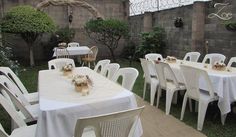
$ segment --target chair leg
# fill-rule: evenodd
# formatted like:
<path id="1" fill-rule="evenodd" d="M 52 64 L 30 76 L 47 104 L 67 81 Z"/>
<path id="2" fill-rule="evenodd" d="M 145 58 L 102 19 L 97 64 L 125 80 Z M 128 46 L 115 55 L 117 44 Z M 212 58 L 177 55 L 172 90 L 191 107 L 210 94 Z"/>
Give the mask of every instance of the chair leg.
<path id="1" fill-rule="evenodd" d="M 150 102 L 153 107 L 156 91 L 157 85 L 155 84 L 150 84 L 150 92 L 151 90 L 150 97 Z"/>
<path id="2" fill-rule="evenodd" d="M 221 115 L 221 122 L 223 126 L 225 123 L 225 119 L 226 121 L 227 114 L 223 114 L 225 115 Z"/>
<path id="3" fill-rule="evenodd" d="M 160 86 L 159 85 L 157 96 L 157 102 L 156 106 L 158 109 L 159 103 L 159 102 L 162 90 Z"/>
<path id="4" fill-rule="evenodd" d="M 90 69 L 90 62 L 88 62 L 88 66 Z"/>
<path id="5" fill-rule="evenodd" d="M 206 112 L 208 105 L 209 102 L 199 100 L 198 113 L 198 118 L 197 129 L 201 131 L 203 126 Z"/>
<path id="6" fill-rule="evenodd" d="M 143 101 L 145 99 L 146 87 L 147 84 L 145 80 L 144 82 L 143 95 Z"/>
<path id="7" fill-rule="evenodd" d="M 186 93 L 185 93 L 182 106 L 181 115 L 181 116 L 180 120 L 183 120 L 184 115 L 186 107 L 188 97 Z M 190 98 L 189 100 L 191 100 Z"/>
<path id="8" fill-rule="evenodd" d="M 166 93 L 166 115 L 169 115 L 172 101 L 173 97 L 173 96 L 175 92 L 170 90 L 167 90 Z"/>
<path id="9" fill-rule="evenodd" d="M 85 63 L 83 60 L 82 67 L 83 67 Z"/>

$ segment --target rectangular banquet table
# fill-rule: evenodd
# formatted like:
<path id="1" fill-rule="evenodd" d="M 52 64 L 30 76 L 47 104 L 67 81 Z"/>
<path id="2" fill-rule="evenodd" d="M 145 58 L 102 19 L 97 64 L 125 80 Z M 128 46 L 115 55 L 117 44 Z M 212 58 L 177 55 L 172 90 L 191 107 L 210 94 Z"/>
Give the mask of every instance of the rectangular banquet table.
<path id="1" fill-rule="evenodd" d="M 231 67 L 229 72 L 228 70 L 223 71 L 213 70 L 211 66 L 209 65 L 204 64 L 195 62 L 191 62 L 187 61 L 177 60 L 177 62 L 175 63 L 169 63 L 169 64 L 176 76 L 178 81 L 181 83 L 184 83 L 184 78 L 182 73 L 180 70 L 180 66 L 181 64 L 191 66 L 205 70 L 208 74 L 213 85 L 214 91 L 219 97 L 218 105 L 222 115 L 224 115 L 230 112 L 231 110 L 230 104 L 236 101 L 236 69 Z M 200 88 L 202 89 L 206 89 L 206 85 L 203 79 L 200 79 L 199 84 Z M 207 68 L 203 67 L 206 66 L 207 66 Z"/>
<path id="2" fill-rule="evenodd" d="M 68 47 L 66 48 L 70 56 L 83 55 L 90 54 L 91 52 L 90 48 L 86 46 L 80 46 L 78 47 Z M 57 56 L 56 55 L 55 50 L 54 48 L 54 52 L 53 57 Z M 59 54 L 61 53 L 57 53 L 57 54 L 62 56 L 63 54 L 64 53 Z"/>
<path id="3" fill-rule="evenodd" d="M 74 74 L 88 75 L 91 79 L 93 83 L 93 85 L 90 89 L 89 95 L 83 96 L 79 93 L 75 91 L 75 88 L 70 78 L 63 76 L 62 72 L 54 70 L 44 70 L 39 72 L 38 85 L 38 89 L 40 98 L 39 102 L 40 106 L 40 111 L 37 124 L 36 137 L 73 137 L 74 129 L 77 119 L 81 117 L 88 116 L 92 116 L 119 111 L 135 108 L 137 107 L 136 99 L 133 93 L 125 89 L 119 85 L 101 75 L 86 67 L 80 67 L 73 70 Z M 140 137 L 143 132 L 141 122 L 139 122 L 136 129 L 135 134 L 136 137 Z"/>

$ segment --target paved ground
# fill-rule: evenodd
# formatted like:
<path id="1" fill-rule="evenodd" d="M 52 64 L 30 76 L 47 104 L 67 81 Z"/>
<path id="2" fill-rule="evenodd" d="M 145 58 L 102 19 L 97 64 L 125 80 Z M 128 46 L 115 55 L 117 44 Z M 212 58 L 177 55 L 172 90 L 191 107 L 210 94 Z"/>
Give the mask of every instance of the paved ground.
<path id="1" fill-rule="evenodd" d="M 145 105 L 145 108 L 142 114 L 141 119 L 144 132 L 143 136 L 141 137 L 206 137 L 205 135 L 193 128 L 187 125 L 174 117 L 170 115 L 167 116 L 162 110 L 160 110 L 153 106 L 149 105 L 149 103 L 144 101 L 139 97 L 137 95 L 137 101 L 139 106 L 141 106 Z"/>

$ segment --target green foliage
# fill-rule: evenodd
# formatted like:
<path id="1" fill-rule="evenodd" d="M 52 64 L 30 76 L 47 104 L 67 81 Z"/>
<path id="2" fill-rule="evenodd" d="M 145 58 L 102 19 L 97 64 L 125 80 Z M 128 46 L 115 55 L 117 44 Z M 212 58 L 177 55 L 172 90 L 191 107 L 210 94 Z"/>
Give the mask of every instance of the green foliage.
<path id="1" fill-rule="evenodd" d="M 19 71 L 19 65 L 18 61 L 14 61 L 10 59 L 13 55 L 12 56 L 12 51 L 10 47 L 4 47 L 4 46 L 0 44 L 0 66 L 3 66 L 10 67 L 17 75 Z"/>
<path id="2" fill-rule="evenodd" d="M 89 37 L 95 41 L 104 45 L 109 49 L 113 58 L 114 61 L 115 59 L 114 50 L 118 47 L 118 43 L 119 41 L 122 37 L 127 38 L 129 33 L 129 28 L 127 23 L 126 22 L 115 19 L 107 19 L 105 20 L 99 19 L 95 20 L 89 20 L 85 25 L 85 29 Z"/>
<path id="3" fill-rule="evenodd" d="M 75 35 L 75 30 L 71 28 L 67 27 L 63 28 L 62 28 L 57 31 L 56 34 L 58 38 L 58 42 L 64 42 L 68 43 L 72 41 Z"/>
<path id="4" fill-rule="evenodd" d="M 234 21 L 227 21 L 229 22 L 225 22 L 224 24 L 227 30 L 232 31 L 236 31 L 236 22 Z"/>
<path id="5" fill-rule="evenodd" d="M 51 32 L 55 31 L 56 28 L 54 23 L 52 19 L 45 13 L 34 8 L 30 6 L 17 6 L 9 10 L 3 18 L 1 25 L 2 26 L 2 30 L 3 32 L 14 33 L 38 33 Z"/>
<path id="6" fill-rule="evenodd" d="M 127 42 L 127 44 L 124 48 L 122 52 L 122 56 L 127 59 L 132 59 L 133 58 L 135 53 L 135 49 L 136 47 L 134 42 L 130 40 Z"/>
<path id="7" fill-rule="evenodd" d="M 164 29 L 165 28 L 159 27 L 154 27 L 153 31 L 146 33 L 141 33 L 141 36 L 142 40 L 141 45 L 136 48 L 136 57 L 142 57 L 146 54 L 151 53 L 158 53 L 163 54 L 164 47 L 166 46 L 166 33 Z"/>

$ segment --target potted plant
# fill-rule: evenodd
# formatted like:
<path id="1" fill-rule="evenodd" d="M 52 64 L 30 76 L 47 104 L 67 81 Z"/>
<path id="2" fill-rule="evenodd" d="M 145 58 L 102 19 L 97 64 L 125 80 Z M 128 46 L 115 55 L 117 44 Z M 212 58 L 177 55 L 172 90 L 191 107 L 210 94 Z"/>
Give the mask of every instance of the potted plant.
<path id="1" fill-rule="evenodd" d="M 183 27 L 183 19 L 180 17 L 178 17 L 174 19 L 174 23 L 175 27 L 179 28 Z"/>
<path id="2" fill-rule="evenodd" d="M 227 22 L 224 24 L 226 29 L 230 31 L 236 31 L 236 22 L 232 21 L 228 22 Z"/>

